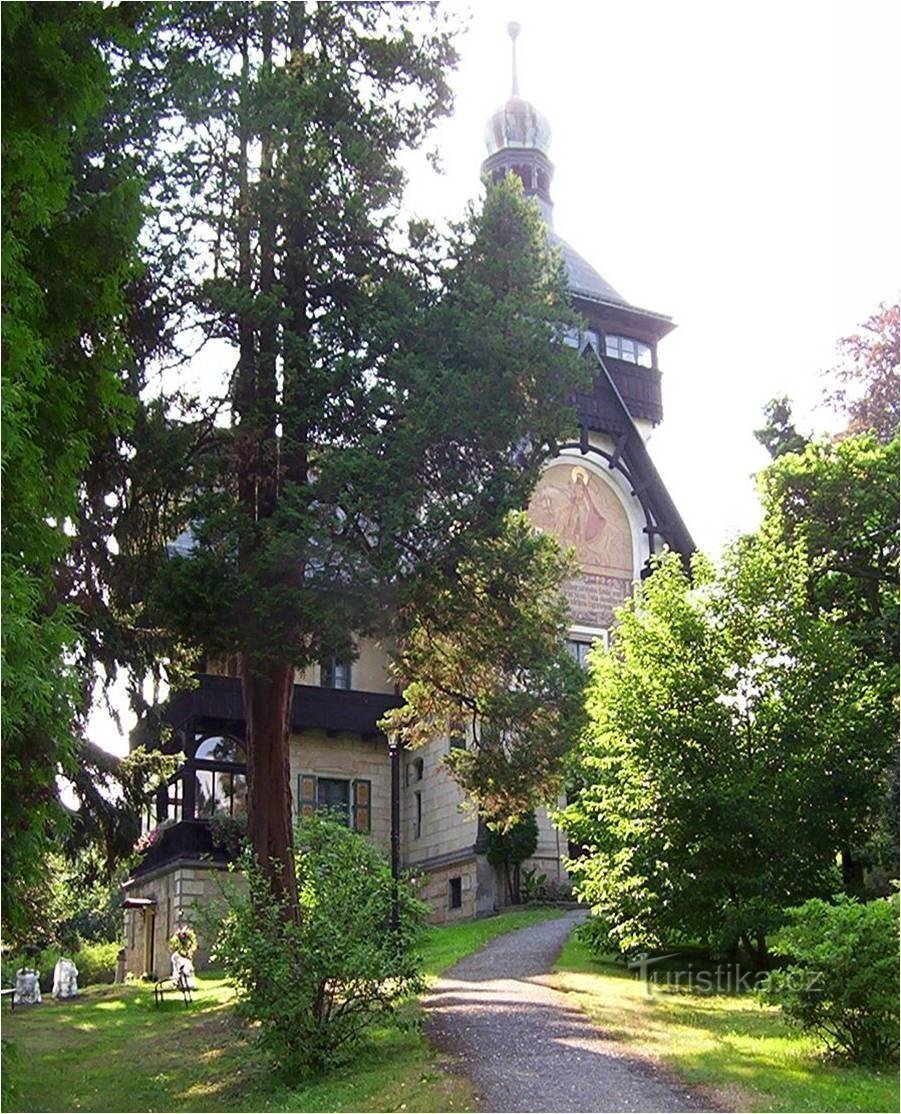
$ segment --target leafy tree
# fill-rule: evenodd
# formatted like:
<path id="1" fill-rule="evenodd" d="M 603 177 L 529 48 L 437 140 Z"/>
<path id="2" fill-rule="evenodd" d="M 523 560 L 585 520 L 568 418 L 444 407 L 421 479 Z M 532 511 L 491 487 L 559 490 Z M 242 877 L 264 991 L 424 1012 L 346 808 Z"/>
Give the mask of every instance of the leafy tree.
<path id="1" fill-rule="evenodd" d="M 898 436 L 901 413 L 901 382 L 898 375 L 901 362 L 901 340 L 899 336 L 899 304 L 883 304 L 861 327 L 861 332 L 840 339 L 837 345 L 841 361 L 827 374 L 839 385 L 826 394 L 826 401 L 848 417 L 847 432 L 852 435 L 873 431 L 880 442 L 888 443 Z"/>
<path id="2" fill-rule="evenodd" d="M 291 844 L 288 728 L 296 668 L 352 651 L 351 635 L 384 629 L 387 615 L 410 615 L 425 577 L 451 574 L 475 539 L 496 534 L 507 510 L 525 504 L 548 447 L 565 429 L 565 405 L 578 375 L 576 358 L 558 341 L 569 317 L 560 263 L 551 256 L 539 218 L 510 183 L 491 194 L 481 215 L 473 215 L 441 268 L 435 235 L 418 225 L 404 233 L 395 217 L 403 182 L 396 155 L 421 142 L 430 124 L 450 107 L 444 69 L 456 59 L 444 17 L 416 5 L 310 5 L 184 4 L 173 13 L 186 95 L 172 138 L 172 182 L 181 184 L 180 221 L 190 216 L 206 265 L 188 300 L 206 334 L 231 341 L 239 352 L 228 398 L 233 425 L 201 453 L 181 515 L 192 532 L 192 554 L 166 562 L 146 603 L 146 626 L 167 625 L 198 651 L 240 653 L 248 738 L 249 836 L 259 862 L 287 911 L 297 910 Z"/>
<path id="3" fill-rule="evenodd" d="M 832 442 L 813 442 L 801 453 L 782 456 L 760 474 L 759 483 L 765 516 L 763 529 L 779 542 L 799 548 L 805 557 L 808 607 L 817 615 L 840 624 L 846 635 L 874 667 L 873 680 L 888 716 L 898 706 L 899 597 L 899 527 L 898 523 L 899 439 L 883 444 L 869 433 Z M 846 889 L 859 892 L 864 884 L 864 866 L 881 865 L 891 878 L 898 876 L 898 754 L 890 749 L 882 772 L 873 780 L 872 799 L 882 804 L 882 819 L 868 846 L 860 838 L 841 849 Z"/>
<path id="4" fill-rule="evenodd" d="M 495 829 L 489 829 L 487 856 L 492 865 L 503 867 L 508 898 L 511 904 L 519 904 L 521 900 L 520 881 L 520 866 L 536 851 L 538 839 L 538 826 L 534 812 L 529 812 L 504 832 L 500 832 Z"/>
<path id="5" fill-rule="evenodd" d="M 561 815 L 569 837 L 587 850 L 573 865 L 577 891 L 592 904 L 621 948 L 654 946 L 679 938 L 700 939 L 729 952 L 739 946 L 759 965 L 767 962 L 767 937 L 789 905 L 833 892 L 837 851 L 865 836 L 876 820 L 872 786 L 885 767 L 892 745 L 892 718 L 882 699 L 880 667 L 866 659 L 842 625 L 808 608 L 806 556 L 762 536 L 741 541 L 728 552 L 720 575 L 698 556 L 690 582 L 677 557 L 669 554 L 621 610 L 609 652 L 595 652 L 587 700 L 589 725 L 578 754 L 584 788 Z"/>
<path id="6" fill-rule="evenodd" d="M 571 568 L 571 556 L 562 552 L 553 538 L 541 535 L 521 512 L 508 517 L 505 532 L 498 537 L 470 540 L 464 557 L 443 576 L 432 576 L 423 586 L 393 668 L 401 682 L 413 678 L 403 689 L 405 704 L 386 716 L 387 730 L 397 732 L 410 748 L 421 745 L 433 738 L 436 724 L 458 724 L 469 745 L 453 748 L 444 763 L 492 828 L 503 832 L 518 824 L 537 804 L 554 799 L 561 785 L 563 759 L 581 729 L 584 674 L 565 649 L 569 610 L 559 586 Z"/>
<path id="7" fill-rule="evenodd" d="M 3 708 L 4 712 L 3 915 L 7 931 L 26 933 L 31 913 L 24 895 L 34 892 L 52 836 L 63 822 L 54 782 L 59 767 L 72 768 L 85 679 L 71 663 L 77 640 L 77 614 L 60 601 L 53 577 L 69 546 L 68 522 L 75 514 L 80 483 L 97 440 L 127 424 L 130 409 L 120 384 L 120 372 L 127 355 L 121 330 L 127 283 L 135 273 L 134 247 L 140 222 L 139 191 L 125 152 L 100 143 L 96 125 L 108 100 L 111 79 L 107 49 L 128 39 L 138 4 L 117 12 L 92 4 L 9 4 L 3 6 L 3 152 L 2 217 L 4 358 L 3 363 Z"/>

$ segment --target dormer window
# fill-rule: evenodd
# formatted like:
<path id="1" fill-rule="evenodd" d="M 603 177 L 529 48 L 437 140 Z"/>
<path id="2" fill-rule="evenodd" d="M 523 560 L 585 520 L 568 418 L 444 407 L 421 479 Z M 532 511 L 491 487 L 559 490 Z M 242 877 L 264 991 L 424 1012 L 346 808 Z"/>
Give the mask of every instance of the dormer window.
<path id="1" fill-rule="evenodd" d="M 608 356 L 645 367 L 652 367 L 652 352 L 650 346 L 634 338 L 608 334 L 605 338 L 605 351 Z"/>

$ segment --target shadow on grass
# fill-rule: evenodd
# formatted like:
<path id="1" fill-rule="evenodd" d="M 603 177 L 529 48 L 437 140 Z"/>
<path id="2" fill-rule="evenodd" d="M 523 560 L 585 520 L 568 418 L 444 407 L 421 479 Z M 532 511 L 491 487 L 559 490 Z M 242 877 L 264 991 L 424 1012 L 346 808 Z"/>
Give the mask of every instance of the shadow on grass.
<path id="1" fill-rule="evenodd" d="M 570 941 L 557 964 L 559 984 L 601 1029 L 613 1037 L 663 1061 L 689 1083 L 705 1085 L 719 1092 L 733 1109 L 788 1111 L 896 1111 L 898 1107 L 897 1072 L 887 1067 L 884 1071 L 828 1060 L 817 1042 L 791 1028 L 774 1008 L 761 1006 L 753 995 L 694 994 L 681 990 L 651 990 L 650 995 L 636 975 L 613 963 L 593 960 L 581 942 Z"/>

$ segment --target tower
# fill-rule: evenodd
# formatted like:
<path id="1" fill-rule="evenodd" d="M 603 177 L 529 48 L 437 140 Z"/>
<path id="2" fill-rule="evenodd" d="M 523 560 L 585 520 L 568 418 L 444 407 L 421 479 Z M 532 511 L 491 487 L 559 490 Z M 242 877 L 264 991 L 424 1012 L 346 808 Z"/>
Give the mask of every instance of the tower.
<path id="1" fill-rule="evenodd" d="M 616 607 L 631 593 L 635 579 L 648 575 L 651 557 L 666 545 L 687 559 L 695 546 L 646 448 L 647 438 L 663 415 L 658 343 L 675 327 L 671 317 L 630 304 L 597 270 L 553 229 L 551 127 L 535 105 L 520 95 L 516 52 L 519 24 L 508 24 L 512 47 L 512 88 L 510 98 L 492 114 L 485 128 L 486 157 L 481 167 L 487 184 L 513 172 L 521 181 L 526 195 L 535 199 L 548 229 L 549 239 L 563 255 L 573 305 L 585 325 L 567 338 L 590 365 L 592 389 L 576 397 L 579 439 L 561 447 L 546 467 L 529 509 L 534 523 L 576 549 L 581 571 L 567 586 L 573 625 L 573 654 L 582 658 L 593 640 L 606 639 Z"/>

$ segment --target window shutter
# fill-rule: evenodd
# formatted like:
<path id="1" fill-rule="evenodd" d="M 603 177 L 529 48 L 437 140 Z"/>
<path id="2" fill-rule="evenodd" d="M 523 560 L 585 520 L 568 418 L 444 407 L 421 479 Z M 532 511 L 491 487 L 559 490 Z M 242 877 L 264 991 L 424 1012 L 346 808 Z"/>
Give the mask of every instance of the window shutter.
<path id="1" fill-rule="evenodd" d="M 315 776 L 300 774 L 298 778 L 298 810 L 301 817 L 315 816 L 317 804 L 317 780 Z"/>
<path id="2" fill-rule="evenodd" d="M 371 782 L 367 780 L 354 780 L 353 785 L 353 827 L 355 831 L 366 832 L 371 831 Z"/>

